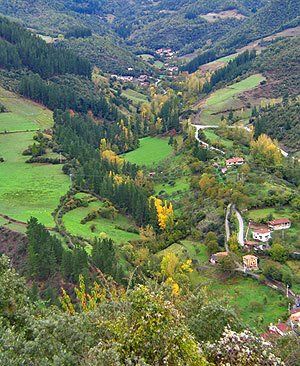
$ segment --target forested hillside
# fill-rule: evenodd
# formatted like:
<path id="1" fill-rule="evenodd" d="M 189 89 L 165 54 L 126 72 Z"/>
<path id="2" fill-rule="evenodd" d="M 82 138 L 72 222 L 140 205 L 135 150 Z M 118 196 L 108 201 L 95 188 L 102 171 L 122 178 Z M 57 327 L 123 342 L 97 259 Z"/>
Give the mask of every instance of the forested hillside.
<path id="1" fill-rule="evenodd" d="M 233 53 L 239 48 L 245 46 L 252 41 L 272 34 L 283 30 L 289 27 L 295 27 L 299 25 L 300 5 L 298 1 L 294 0 L 272 0 L 247 19 L 239 27 L 224 35 L 219 41 L 215 43 L 214 47 L 205 47 L 210 49 L 209 50 L 205 50 L 187 64 L 186 69 L 193 72 L 201 65 L 218 58 L 219 57 Z"/>
<path id="2" fill-rule="evenodd" d="M 300 105 L 299 100 L 295 100 L 285 101 L 284 103 L 264 108 L 259 111 L 257 116 L 254 121 L 256 135 L 258 136 L 262 133 L 265 133 L 281 142 L 288 147 L 290 151 L 300 151 Z"/>

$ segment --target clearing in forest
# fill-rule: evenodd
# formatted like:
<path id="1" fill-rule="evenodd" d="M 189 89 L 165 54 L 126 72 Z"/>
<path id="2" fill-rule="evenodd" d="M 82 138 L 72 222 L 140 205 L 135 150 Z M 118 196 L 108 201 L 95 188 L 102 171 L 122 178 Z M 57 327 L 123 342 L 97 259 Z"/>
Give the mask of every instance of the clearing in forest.
<path id="1" fill-rule="evenodd" d="M 167 157 L 172 154 L 172 147 L 168 143 L 168 138 L 148 137 L 144 138 L 140 139 L 140 146 L 135 150 L 127 153 L 122 156 L 127 160 L 132 163 L 149 168 L 156 165 Z"/>
<path id="2" fill-rule="evenodd" d="M 52 112 L 48 109 L 38 104 L 21 97 L 16 94 L 6 90 L 0 87 L 0 101 L 6 108 L 7 112 L 0 113 L 0 133 L 6 131 L 12 132 L 13 131 L 20 131 L 35 130 L 47 128 L 51 127 L 53 124 Z"/>
<path id="3" fill-rule="evenodd" d="M 119 213 L 113 218 L 98 217 L 85 223 L 80 222 L 89 214 L 100 209 L 104 206 L 103 202 L 96 201 L 89 203 L 88 207 L 79 207 L 66 213 L 63 217 L 63 221 L 68 232 L 73 235 L 82 237 L 86 239 L 92 239 L 96 237 L 108 237 L 117 243 L 126 242 L 133 240 L 137 240 L 140 238 L 138 233 L 132 231 L 137 231 L 133 220 Z"/>

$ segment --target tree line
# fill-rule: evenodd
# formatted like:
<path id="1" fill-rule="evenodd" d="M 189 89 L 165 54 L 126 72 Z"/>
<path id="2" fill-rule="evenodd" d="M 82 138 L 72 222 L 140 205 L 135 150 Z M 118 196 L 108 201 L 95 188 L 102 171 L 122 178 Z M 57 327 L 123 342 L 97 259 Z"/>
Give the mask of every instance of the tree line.
<path id="1" fill-rule="evenodd" d="M 215 71 L 210 80 L 206 82 L 203 86 L 203 92 L 207 93 L 211 92 L 216 85 L 221 82 L 227 83 L 233 80 L 237 77 L 243 74 L 251 68 L 252 62 L 256 56 L 256 50 L 250 51 L 248 50 L 237 56 L 234 60 L 231 61 L 224 67 Z"/>

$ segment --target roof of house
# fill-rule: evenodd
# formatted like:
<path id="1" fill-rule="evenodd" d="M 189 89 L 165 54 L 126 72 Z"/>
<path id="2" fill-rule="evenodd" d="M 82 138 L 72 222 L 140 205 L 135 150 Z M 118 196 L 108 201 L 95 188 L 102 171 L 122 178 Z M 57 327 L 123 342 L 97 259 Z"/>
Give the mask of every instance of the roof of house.
<path id="1" fill-rule="evenodd" d="M 227 164 L 232 163 L 244 162 L 243 161 L 245 160 L 241 157 L 235 157 L 233 158 L 227 159 L 226 162 Z"/>
<path id="2" fill-rule="evenodd" d="M 261 234 L 266 234 L 270 233 L 270 230 L 267 228 L 256 228 L 258 229 L 253 229 L 253 232 Z"/>
<path id="3" fill-rule="evenodd" d="M 284 323 L 278 323 L 276 326 L 280 331 L 284 333 L 285 332 L 289 331 L 290 329 L 288 325 Z"/>
<path id="4" fill-rule="evenodd" d="M 273 226 L 273 225 L 277 226 L 275 225 L 287 224 L 285 223 L 290 223 L 290 220 L 287 218 L 278 218 L 280 219 L 275 219 L 271 221 L 268 222 L 268 224 Z"/>
<path id="5" fill-rule="evenodd" d="M 257 257 L 253 255 L 250 254 L 248 255 L 243 256 L 243 259 L 249 260 L 253 259 L 257 259 Z"/>
<path id="6" fill-rule="evenodd" d="M 290 320 L 298 322 L 300 322 L 300 311 L 298 312 L 297 312 L 293 314 L 290 316 Z"/>
<path id="7" fill-rule="evenodd" d="M 220 257 L 224 257 L 228 255 L 229 253 L 225 251 L 223 252 L 218 252 L 212 255 L 215 256 Z"/>

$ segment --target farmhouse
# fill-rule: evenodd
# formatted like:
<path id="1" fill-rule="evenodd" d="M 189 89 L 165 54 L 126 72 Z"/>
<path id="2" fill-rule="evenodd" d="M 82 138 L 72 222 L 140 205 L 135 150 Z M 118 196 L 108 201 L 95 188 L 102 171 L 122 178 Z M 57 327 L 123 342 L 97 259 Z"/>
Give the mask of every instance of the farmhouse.
<path id="1" fill-rule="evenodd" d="M 217 263 L 223 258 L 227 256 L 228 256 L 229 253 L 227 252 L 220 252 L 213 254 L 211 257 L 210 261 L 212 264 L 216 264 Z"/>
<path id="2" fill-rule="evenodd" d="M 254 250 L 255 251 L 263 251 L 269 248 L 269 245 L 266 243 L 259 242 L 255 241 L 252 241 L 248 240 L 250 241 L 245 241 L 244 245 L 246 250 L 250 251 Z"/>
<path id="3" fill-rule="evenodd" d="M 240 157 L 235 157 L 233 158 L 227 159 L 226 161 L 226 165 L 227 167 L 234 166 L 238 166 L 243 164 L 244 163 L 244 159 Z"/>
<path id="4" fill-rule="evenodd" d="M 252 255 L 247 255 L 243 256 L 243 261 L 244 269 L 247 270 L 257 270 L 258 268 L 258 258 L 256 256 Z"/>
<path id="5" fill-rule="evenodd" d="M 291 226 L 291 221 L 289 219 L 285 218 L 281 218 L 273 220 L 269 222 L 268 223 L 268 227 L 272 230 L 276 230 L 289 229 Z"/>
<path id="6" fill-rule="evenodd" d="M 294 329 L 299 329 L 300 325 L 300 309 L 295 309 L 292 313 L 289 319 L 289 322 L 293 330 Z"/>
<path id="7" fill-rule="evenodd" d="M 253 234 L 253 238 L 262 242 L 266 242 L 270 240 L 271 238 L 271 233 L 270 229 L 266 228 L 257 228 L 259 229 L 254 229 L 252 233 Z"/>

